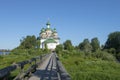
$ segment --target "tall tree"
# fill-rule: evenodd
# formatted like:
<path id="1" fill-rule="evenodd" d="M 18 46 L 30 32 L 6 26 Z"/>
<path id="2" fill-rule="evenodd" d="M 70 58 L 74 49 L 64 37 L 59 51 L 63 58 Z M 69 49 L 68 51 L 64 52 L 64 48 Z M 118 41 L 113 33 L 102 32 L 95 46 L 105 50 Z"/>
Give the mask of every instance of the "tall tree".
<path id="1" fill-rule="evenodd" d="M 44 50 L 45 52 L 49 52 L 49 50 L 47 44 L 45 42 L 45 46 Z"/>
<path id="2" fill-rule="evenodd" d="M 61 44 L 59 45 L 57 45 L 55 50 L 57 54 L 58 53 L 59 54 L 63 49 L 63 45 Z"/>
<path id="3" fill-rule="evenodd" d="M 100 43 L 97 37 L 93 38 L 91 41 L 92 51 L 94 52 L 98 50 L 99 48 L 100 50 Z"/>
<path id="4" fill-rule="evenodd" d="M 84 41 L 83 42 L 79 44 L 79 48 L 83 51 L 87 52 L 91 52 L 92 48 L 92 47 L 88 39 L 84 39 Z"/>
<path id="5" fill-rule="evenodd" d="M 105 44 L 105 45 L 104 49 L 108 49 L 109 52 L 114 53 L 114 54 L 119 61 L 120 61 L 120 31 L 115 31 L 117 32 L 110 33 L 108 36 L 108 38 Z"/>
<path id="6" fill-rule="evenodd" d="M 106 42 L 105 45 L 104 49 L 108 49 L 112 48 L 116 49 L 116 52 L 119 53 L 120 51 L 120 31 L 115 32 L 111 33 L 110 33 Z"/>
<path id="7" fill-rule="evenodd" d="M 69 50 L 69 51 L 73 50 L 73 46 L 71 42 L 71 40 L 66 40 L 63 44 L 65 50 Z"/>
<path id="8" fill-rule="evenodd" d="M 35 36 L 34 35 L 32 36 L 25 36 L 27 37 L 22 39 L 24 40 L 20 40 L 21 42 L 20 46 L 18 47 L 21 48 L 26 49 L 35 48 L 37 43 L 37 40 Z"/>
<path id="9" fill-rule="evenodd" d="M 37 37 L 36 44 L 36 48 L 40 48 L 40 43 L 41 45 L 40 41 L 40 37 Z"/>

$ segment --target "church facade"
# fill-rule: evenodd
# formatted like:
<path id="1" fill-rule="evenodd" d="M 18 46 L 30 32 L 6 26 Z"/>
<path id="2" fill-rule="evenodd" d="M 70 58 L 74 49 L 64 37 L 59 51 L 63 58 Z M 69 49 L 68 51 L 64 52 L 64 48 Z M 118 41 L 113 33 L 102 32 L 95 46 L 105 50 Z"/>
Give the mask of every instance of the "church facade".
<path id="1" fill-rule="evenodd" d="M 51 26 L 50 22 L 47 22 L 46 25 L 47 27 L 46 28 L 42 28 L 40 34 L 40 44 L 41 42 L 40 48 L 44 49 L 46 45 L 47 47 L 47 48 L 51 50 L 55 50 L 56 46 L 60 44 L 60 37 L 59 39 L 58 34 L 55 28 L 54 29 L 50 28 L 50 24 Z"/>

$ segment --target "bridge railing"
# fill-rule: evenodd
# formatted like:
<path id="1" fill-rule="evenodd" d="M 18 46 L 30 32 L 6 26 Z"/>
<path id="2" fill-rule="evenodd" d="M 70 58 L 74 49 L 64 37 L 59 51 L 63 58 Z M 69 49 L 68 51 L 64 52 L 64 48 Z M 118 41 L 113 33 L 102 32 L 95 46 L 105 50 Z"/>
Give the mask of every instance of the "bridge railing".
<path id="1" fill-rule="evenodd" d="M 45 55 L 38 56 L 29 60 L 27 60 L 20 62 L 17 63 L 2 69 L 0 69 L 0 80 L 11 80 L 10 79 L 10 77 L 11 73 L 17 69 L 19 70 L 19 74 L 13 79 L 11 79 L 12 80 L 22 80 L 26 78 L 31 75 L 31 73 L 35 72 L 37 67 L 39 66 L 37 65 L 39 65 L 50 55 L 48 54 L 43 54 Z M 31 66 L 27 67 L 27 70 L 25 70 L 25 66 L 29 64 Z"/>
<path id="2" fill-rule="evenodd" d="M 56 59 L 58 74 L 59 72 L 60 78 L 62 80 L 71 80 L 71 77 L 70 76 L 60 61 L 56 53 Z"/>

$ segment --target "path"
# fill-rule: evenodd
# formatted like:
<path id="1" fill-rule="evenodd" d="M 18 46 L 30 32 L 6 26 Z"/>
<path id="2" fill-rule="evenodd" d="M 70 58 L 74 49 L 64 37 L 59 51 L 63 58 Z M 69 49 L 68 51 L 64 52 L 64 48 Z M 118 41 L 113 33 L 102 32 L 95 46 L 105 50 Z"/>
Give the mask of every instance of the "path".
<path id="1" fill-rule="evenodd" d="M 59 77 L 59 76 L 57 72 L 56 65 L 56 58 L 54 53 L 51 53 L 50 55 L 43 63 L 38 69 L 37 67 L 37 71 L 28 79 L 31 80 L 60 80 Z"/>

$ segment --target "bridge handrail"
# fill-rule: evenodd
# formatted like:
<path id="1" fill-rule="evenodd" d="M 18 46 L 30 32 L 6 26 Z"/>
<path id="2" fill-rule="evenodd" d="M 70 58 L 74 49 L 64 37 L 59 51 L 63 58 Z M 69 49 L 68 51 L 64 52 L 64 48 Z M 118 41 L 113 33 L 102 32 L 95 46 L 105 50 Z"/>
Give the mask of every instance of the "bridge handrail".
<path id="1" fill-rule="evenodd" d="M 60 61 L 56 53 L 56 60 L 58 72 L 60 75 L 61 80 L 71 80 L 71 78 L 69 74 L 64 67 Z"/>
<path id="2" fill-rule="evenodd" d="M 27 75 L 28 75 L 33 72 L 36 71 L 36 67 L 42 63 L 44 59 L 46 59 L 47 58 L 49 54 L 44 54 L 39 56 L 38 56 L 29 60 L 24 60 L 26 61 L 19 62 L 15 64 L 13 64 L 10 66 L 6 67 L 2 69 L 0 69 L 0 79 L 4 80 L 8 80 L 8 77 L 12 71 L 13 71 L 20 68 L 20 74 L 17 75 L 17 78 L 16 76 L 14 80 L 19 80 L 23 78 Z M 24 67 L 26 64 L 31 64 L 31 66 L 29 67 L 27 71 L 24 71 Z M 40 59 L 40 61 L 38 62 L 35 61 L 38 59 Z M 32 64 L 30 63 L 34 62 L 36 63 Z"/>

